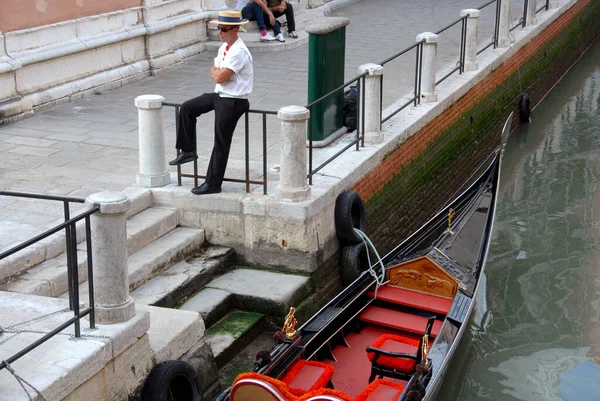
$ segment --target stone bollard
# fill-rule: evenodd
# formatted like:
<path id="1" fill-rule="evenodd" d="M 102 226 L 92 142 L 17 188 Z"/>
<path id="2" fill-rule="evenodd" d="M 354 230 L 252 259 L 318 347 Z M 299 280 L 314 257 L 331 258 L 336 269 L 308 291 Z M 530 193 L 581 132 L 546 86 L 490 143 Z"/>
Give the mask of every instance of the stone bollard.
<path id="1" fill-rule="evenodd" d="M 500 7 L 499 23 L 498 36 L 497 41 L 498 39 L 497 47 L 508 47 L 510 44 L 510 28 L 511 23 L 510 18 L 511 0 L 501 0 Z"/>
<path id="2" fill-rule="evenodd" d="M 536 24 L 537 22 L 536 16 L 537 4 L 537 0 L 525 0 L 527 4 L 527 10 L 526 21 L 525 26 L 531 26 Z"/>
<path id="3" fill-rule="evenodd" d="M 311 188 L 307 184 L 306 173 L 307 175 L 306 154 L 306 135 L 307 121 L 310 115 L 309 110 L 304 107 L 291 105 L 281 108 L 278 112 L 278 117 L 281 121 L 281 138 L 280 142 L 281 150 L 280 182 L 277 187 L 276 197 L 293 201 L 302 201 L 308 199 L 311 193 Z"/>
<path id="4" fill-rule="evenodd" d="M 144 187 L 161 187 L 170 184 L 170 174 L 167 168 L 165 153 L 165 147 L 163 121 L 163 105 L 164 97 L 157 95 L 144 95 L 138 96 L 135 100 L 135 104 L 138 109 L 139 141 L 139 171 L 137 175 L 137 184 Z"/>
<path id="5" fill-rule="evenodd" d="M 420 93 L 421 91 L 421 101 L 426 103 L 429 102 L 437 102 L 437 95 L 435 92 L 435 82 L 436 72 L 435 68 L 437 55 L 437 44 L 439 36 L 430 32 L 426 32 L 418 35 L 416 39 L 417 42 L 425 41 L 423 45 L 423 51 L 421 82 Z"/>
<path id="6" fill-rule="evenodd" d="M 559 0 L 550 0 L 548 5 L 549 7 L 549 9 L 555 9 L 559 8 Z"/>
<path id="7" fill-rule="evenodd" d="M 383 142 L 385 136 L 381 132 L 381 78 L 383 74 L 384 67 L 380 65 L 372 63 L 368 63 L 360 66 L 358 69 L 358 74 L 368 73 L 364 80 L 364 84 L 365 88 L 361 88 L 360 95 L 365 97 L 365 109 L 364 113 L 365 135 L 365 142 L 371 144 L 377 144 Z"/>
<path id="8" fill-rule="evenodd" d="M 129 296 L 126 220 L 125 214 L 129 207 L 130 202 L 126 196 L 118 192 L 102 192 L 91 195 L 86 199 L 86 203 L 98 206 L 101 210 L 91 216 L 91 232 L 94 288 L 95 312 L 96 322 L 100 324 L 112 324 L 126 322 L 135 315 L 135 305 L 133 299 Z"/>
<path id="9" fill-rule="evenodd" d="M 474 71 L 478 69 L 477 56 L 478 30 L 480 10 L 476 9 L 465 9 L 460 12 L 460 16 L 463 17 L 467 16 L 467 20 L 465 44 L 465 60 L 464 71 Z"/>

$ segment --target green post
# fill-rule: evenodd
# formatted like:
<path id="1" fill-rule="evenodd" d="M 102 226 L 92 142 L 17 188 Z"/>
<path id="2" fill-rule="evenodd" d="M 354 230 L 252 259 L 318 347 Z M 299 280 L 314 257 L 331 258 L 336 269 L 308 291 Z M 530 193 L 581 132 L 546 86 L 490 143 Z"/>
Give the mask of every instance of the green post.
<path id="1" fill-rule="evenodd" d="M 345 58 L 345 47 L 346 27 L 350 22 L 348 18 L 334 17 L 321 19 L 305 28 L 309 35 L 309 43 L 308 100 L 309 104 L 344 84 Z M 326 145 L 346 132 L 343 122 L 343 104 L 344 100 L 343 89 L 312 107 L 312 117 L 309 121 L 308 140 L 312 129 L 313 146 L 317 147 Z"/>

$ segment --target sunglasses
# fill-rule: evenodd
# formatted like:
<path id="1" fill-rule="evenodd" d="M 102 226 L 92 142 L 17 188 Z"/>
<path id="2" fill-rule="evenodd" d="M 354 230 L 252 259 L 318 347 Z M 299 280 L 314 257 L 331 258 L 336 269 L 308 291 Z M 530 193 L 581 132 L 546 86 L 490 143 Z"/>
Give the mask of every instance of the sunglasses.
<path id="1" fill-rule="evenodd" d="M 218 27 L 218 31 L 219 30 L 224 33 L 225 33 L 233 29 L 235 29 L 235 27 L 226 28 L 224 27 Z"/>

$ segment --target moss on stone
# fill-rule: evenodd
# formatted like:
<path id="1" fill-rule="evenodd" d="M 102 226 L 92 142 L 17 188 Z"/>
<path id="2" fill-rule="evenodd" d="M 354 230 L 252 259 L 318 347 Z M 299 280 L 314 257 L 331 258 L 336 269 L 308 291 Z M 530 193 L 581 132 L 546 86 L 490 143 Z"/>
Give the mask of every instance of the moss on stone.
<path id="1" fill-rule="evenodd" d="M 264 315 L 259 313 L 240 311 L 234 311 L 229 314 L 218 322 L 212 327 L 206 331 L 206 335 L 209 336 L 219 334 L 231 334 L 234 338 L 238 338 L 261 320 Z"/>

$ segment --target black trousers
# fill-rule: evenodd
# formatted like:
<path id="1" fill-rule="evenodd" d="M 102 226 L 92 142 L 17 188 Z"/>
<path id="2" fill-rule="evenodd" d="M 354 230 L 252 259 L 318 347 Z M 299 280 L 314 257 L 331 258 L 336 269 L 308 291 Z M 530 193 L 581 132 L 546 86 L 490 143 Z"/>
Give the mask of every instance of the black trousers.
<path id="1" fill-rule="evenodd" d="M 247 99 L 221 97 L 216 93 L 206 93 L 182 104 L 178 117 L 176 148 L 186 151 L 196 151 L 196 122 L 198 117 L 203 114 L 214 110 L 215 114 L 214 125 L 214 144 L 205 182 L 212 187 L 221 187 L 226 168 L 230 150 L 233 134 L 239 119 L 249 108 L 249 103 Z"/>
<path id="2" fill-rule="evenodd" d="M 289 2 L 286 2 L 286 10 L 283 11 L 285 12 L 273 12 L 274 17 L 277 18 L 285 14 L 287 23 L 287 30 L 288 32 L 295 31 L 295 23 L 293 7 Z M 269 20 L 268 17 L 265 17 L 265 21 L 268 23 Z"/>

